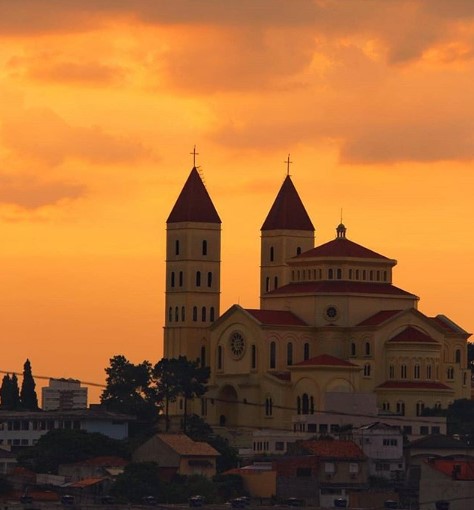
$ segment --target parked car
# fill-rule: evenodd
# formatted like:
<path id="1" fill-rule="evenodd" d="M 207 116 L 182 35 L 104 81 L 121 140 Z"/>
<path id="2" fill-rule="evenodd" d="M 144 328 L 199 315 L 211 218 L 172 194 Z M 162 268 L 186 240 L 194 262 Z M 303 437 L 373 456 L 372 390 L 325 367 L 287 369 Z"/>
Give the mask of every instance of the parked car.
<path id="1" fill-rule="evenodd" d="M 22 495 L 20 498 L 20 503 L 23 504 L 31 504 L 33 502 L 33 498 L 31 496 L 27 495 Z"/>
<path id="2" fill-rule="evenodd" d="M 67 495 L 65 495 L 61 496 L 61 504 L 65 505 L 66 506 L 73 505 L 75 500 L 74 496 L 65 494 Z"/>
<path id="3" fill-rule="evenodd" d="M 109 495 L 107 495 L 101 497 L 101 504 L 114 504 L 115 502 L 115 498 Z"/>
<path id="4" fill-rule="evenodd" d="M 230 502 L 231 507 L 234 508 L 245 508 L 247 505 L 248 504 L 245 498 L 241 497 L 239 497 L 232 499 Z"/>
<path id="5" fill-rule="evenodd" d="M 291 497 L 286 500 L 286 505 L 296 507 L 300 507 L 305 505 L 305 501 L 303 499 L 294 497 Z"/>
<path id="6" fill-rule="evenodd" d="M 155 506 L 157 505 L 157 501 L 155 497 L 155 496 L 150 495 L 148 496 L 144 496 L 142 499 L 142 504 L 144 505 L 151 506 Z"/>
<path id="7" fill-rule="evenodd" d="M 348 503 L 346 499 L 341 497 L 339 498 L 334 499 L 334 507 L 339 508 L 346 508 Z"/>
<path id="8" fill-rule="evenodd" d="M 204 496 L 198 495 L 196 495 L 189 498 L 189 506 L 192 507 L 200 507 L 204 505 L 206 501 Z"/>

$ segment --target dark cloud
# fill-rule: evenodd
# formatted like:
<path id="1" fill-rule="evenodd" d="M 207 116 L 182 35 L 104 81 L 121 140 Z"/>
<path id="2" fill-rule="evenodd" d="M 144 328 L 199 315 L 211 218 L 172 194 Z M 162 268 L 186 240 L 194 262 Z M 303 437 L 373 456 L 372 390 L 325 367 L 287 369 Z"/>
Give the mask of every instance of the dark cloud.
<path id="1" fill-rule="evenodd" d="M 0 204 L 14 205 L 27 210 L 34 210 L 46 206 L 55 205 L 66 200 L 74 200 L 83 197 L 86 193 L 86 188 L 82 185 L 58 181 L 43 181 L 32 175 L 12 175 L 0 174 Z"/>

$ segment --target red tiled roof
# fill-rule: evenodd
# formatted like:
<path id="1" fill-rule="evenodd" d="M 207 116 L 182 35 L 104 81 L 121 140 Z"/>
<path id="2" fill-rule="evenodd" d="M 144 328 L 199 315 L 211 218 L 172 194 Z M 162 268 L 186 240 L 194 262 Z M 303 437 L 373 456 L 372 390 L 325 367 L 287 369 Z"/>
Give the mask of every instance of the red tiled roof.
<path id="1" fill-rule="evenodd" d="M 209 456 L 216 457 L 220 455 L 214 448 L 207 443 L 203 442 L 193 441 L 191 438 L 184 434 L 157 434 L 157 437 L 165 443 L 177 453 L 186 456 Z"/>
<path id="2" fill-rule="evenodd" d="M 461 328 L 451 321 L 450 319 L 443 315 L 438 315 L 435 317 L 430 317 L 429 319 L 442 328 L 446 331 L 450 333 L 465 334 L 466 332 Z"/>
<path id="3" fill-rule="evenodd" d="M 390 318 L 396 315 L 403 310 L 382 310 L 371 316 L 366 319 L 358 324 L 356 326 L 373 326 L 381 324 Z"/>
<path id="4" fill-rule="evenodd" d="M 452 390 L 450 387 L 442 383 L 437 382 L 417 381 L 387 381 L 377 387 L 377 389 L 410 389 L 425 390 Z"/>
<path id="5" fill-rule="evenodd" d="M 470 460 L 464 460 L 456 459 L 458 460 L 439 458 L 433 458 L 425 461 L 429 466 L 438 471 L 455 480 L 474 481 L 474 461 Z"/>
<path id="6" fill-rule="evenodd" d="M 350 240 L 344 237 L 339 237 L 322 245 L 318 246 L 299 255 L 297 258 L 322 257 L 339 257 L 380 259 L 389 261 L 390 259 Z"/>
<path id="7" fill-rule="evenodd" d="M 305 282 L 291 283 L 278 288 L 266 294 L 266 296 L 274 294 L 306 294 L 329 293 L 358 294 L 402 295 L 416 297 L 410 293 L 387 283 L 360 282 L 350 281 L 336 281 L 333 280 L 329 281 Z"/>
<path id="8" fill-rule="evenodd" d="M 408 326 L 402 331 L 398 334 L 389 340 L 390 343 L 403 342 L 426 343 L 437 343 L 436 340 L 414 327 Z"/>
<path id="9" fill-rule="evenodd" d="M 72 483 L 68 485 L 68 487 L 73 488 L 79 488 L 92 486 L 102 482 L 108 479 L 107 477 L 103 477 L 99 478 L 88 478 L 77 481 Z"/>
<path id="10" fill-rule="evenodd" d="M 261 228 L 262 231 L 271 230 L 291 230 L 314 231 L 314 227 L 299 196 L 297 191 L 292 182 L 290 176 L 287 176 L 284 181 L 274 202 Z"/>
<path id="11" fill-rule="evenodd" d="M 338 366 L 353 367 L 357 367 L 359 366 L 347 361 L 327 354 L 323 354 L 318 356 L 302 361 L 298 363 L 294 364 L 294 366 Z"/>
<path id="12" fill-rule="evenodd" d="M 308 326 L 305 322 L 291 312 L 287 311 L 273 310 L 245 309 L 249 313 L 256 319 L 263 324 L 269 325 L 302 326 Z"/>
<path id="13" fill-rule="evenodd" d="M 166 222 L 168 223 L 189 222 L 218 223 L 222 223 L 208 193 L 196 168 L 194 166 Z"/>
<path id="14" fill-rule="evenodd" d="M 357 459 L 365 459 L 365 455 L 358 445 L 351 441 L 345 440 L 310 440 L 306 441 L 302 441 L 301 446 L 307 451 L 319 457 L 335 458 L 344 459 L 350 458 Z"/>

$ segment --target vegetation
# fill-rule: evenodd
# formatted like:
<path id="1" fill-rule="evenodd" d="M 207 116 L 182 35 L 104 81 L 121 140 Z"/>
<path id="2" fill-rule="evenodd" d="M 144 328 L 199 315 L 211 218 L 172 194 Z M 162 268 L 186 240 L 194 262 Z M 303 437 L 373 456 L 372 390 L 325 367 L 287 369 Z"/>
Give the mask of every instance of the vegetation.
<path id="1" fill-rule="evenodd" d="M 32 375 L 31 364 L 28 358 L 24 364 L 23 378 L 20 395 L 21 405 L 22 409 L 27 410 L 31 410 L 33 411 L 38 410 L 38 402 L 37 395 L 35 389 L 36 385 L 34 379 Z"/>
<path id="2" fill-rule="evenodd" d="M 448 435 L 456 434 L 460 436 L 470 444 L 474 443 L 474 401 L 469 399 L 460 399 L 455 401 L 448 407 L 447 416 L 447 431 Z"/>
<path id="3" fill-rule="evenodd" d="M 36 385 L 32 373 L 30 360 L 29 362 L 28 358 L 24 364 L 23 378 L 21 392 L 20 391 L 16 374 L 11 375 L 7 374 L 3 377 L 2 384 L 0 388 L 0 395 L 1 403 L 0 408 L 4 410 L 38 410 L 38 402 L 35 390 Z"/>
<path id="4" fill-rule="evenodd" d="M 127 458 L 128 454 L 126 446 L 123 442 L 112 439 L 100 433 L 90 433 L 81 430 L 59 429 L 55 429 L 50 431 L 39 439 L 36 445 L 21 450 L 18 455 L 18 460 L 20 464 L 36 472 L 57 474 L 59 465 L 77 462 L 98 456 L 117 456 Z"/>

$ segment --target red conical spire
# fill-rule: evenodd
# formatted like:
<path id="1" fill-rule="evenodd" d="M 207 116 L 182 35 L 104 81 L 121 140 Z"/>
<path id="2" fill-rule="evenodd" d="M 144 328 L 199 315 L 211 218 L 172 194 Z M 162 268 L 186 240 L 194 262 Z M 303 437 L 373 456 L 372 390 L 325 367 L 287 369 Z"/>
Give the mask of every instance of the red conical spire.
<path id="1" fill-rule="evenodd" d="M 291 177 L 287 175 L 273 204 L 267 217 L 262 226 L 261 230 L 291 230 L 314 231 L 315 229 L 298 194 L 298 193 L 292 182 Z"/>
<path id="2" fill-rule="evenodd" d="M 219 216 L 196 168 L 197 167 L 193 167 L 189 176 L 169 216 L 166 223 L 191 222 L 214 223 L 221 223 Z"/>

